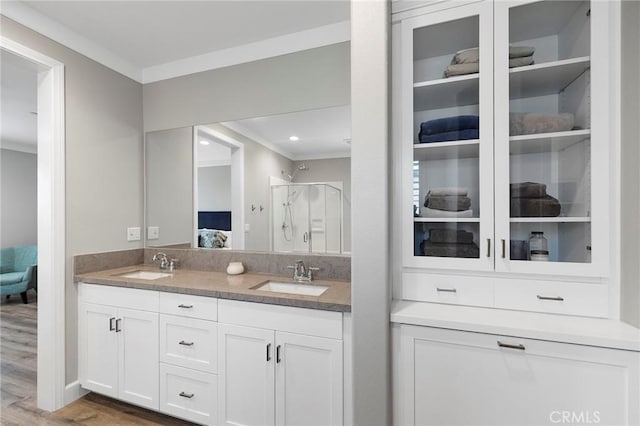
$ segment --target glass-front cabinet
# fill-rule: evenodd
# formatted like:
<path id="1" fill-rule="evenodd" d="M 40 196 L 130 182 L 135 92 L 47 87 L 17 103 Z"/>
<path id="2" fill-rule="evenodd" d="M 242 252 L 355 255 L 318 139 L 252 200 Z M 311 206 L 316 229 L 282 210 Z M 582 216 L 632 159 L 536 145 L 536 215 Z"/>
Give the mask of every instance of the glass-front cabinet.
<path id="1" fill-rule="evenodd" d="M 397 104 L 403 114 L 395 114 L 402 153 L 402 267 L 465 271 L 488 271 L 565 276 L 605 277 L 608 263 L 609 189 L 608 147 L 609 133 L 607 38 L 609 33 L 606 2 L 544 0 L 540 1 L 487 1 L 455 6 L 403 19 L 399 33 L 400 65 L 393 65 L 401 77 L 394 87 L 402 90 Z M 602 32 L 593 35 L 592 27 Z M 591 82 L 606 82 L 598 87 Z"/>

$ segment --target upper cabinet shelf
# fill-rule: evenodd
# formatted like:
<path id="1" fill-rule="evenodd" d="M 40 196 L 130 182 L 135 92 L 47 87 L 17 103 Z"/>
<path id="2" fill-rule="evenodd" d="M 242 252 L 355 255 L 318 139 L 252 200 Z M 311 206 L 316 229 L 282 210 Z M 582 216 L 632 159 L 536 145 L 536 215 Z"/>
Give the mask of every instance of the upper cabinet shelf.
<path id="1" fill-rule="evenodd" d="M 416 83 L 414 83 L 414 111 L 433 109 L 447 108 L 456 106 L 475 105 L 479 103 L 479 73 L 447 78 Z"/>
<path id="2" fill-rule="evenodd" d="M 414 144 L 414 161 L 444 160 L 451 159 L 474 158 L 479 158 L 479 140 L 475 139 L 476 140 L 468 140 L 448 142 Z"/>
<path id="3" fill-rule="evenodd" d="M 537 153 L 550 152 L 560 152 L 578 143 L 589 140 L 591 132 L 588 128 L 587 130 L 576 130 L 561 132 L 547 133 L 527 135 L 512 136 L 509 138 L 510 142 L 510 154 L 513 155 Z"/>
<path id="4" fill-rule="evenodd" d="M 510 99 L 516 99 L 555 94 L 559 93 L 568 86 L 590 68 L 590 60 L 589 56 L 550 62 L 511 69 L 509 74 L 510 76 L 509 87 Z"/>

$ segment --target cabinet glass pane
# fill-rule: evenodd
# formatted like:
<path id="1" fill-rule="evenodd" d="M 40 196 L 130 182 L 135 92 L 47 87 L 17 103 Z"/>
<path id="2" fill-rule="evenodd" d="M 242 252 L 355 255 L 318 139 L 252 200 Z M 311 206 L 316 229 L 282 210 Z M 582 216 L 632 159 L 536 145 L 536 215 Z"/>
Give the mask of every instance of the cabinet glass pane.
<path id="1" fill-rule="evenodd" d="M 509 147 L 511 260 L 567 262 L 591 262 L 591 188 L 590 75 L 590 6 L 588 1 L 541 1 L 509 9 Z"/>
<path id="2" fill-rule="evenodd" d="M 479 258 L 478 242 L 480 233 L 479 146 L 479 23 L 478 15 L 414 29 L 413 34 L 413 195 L 415 256 Z"/>

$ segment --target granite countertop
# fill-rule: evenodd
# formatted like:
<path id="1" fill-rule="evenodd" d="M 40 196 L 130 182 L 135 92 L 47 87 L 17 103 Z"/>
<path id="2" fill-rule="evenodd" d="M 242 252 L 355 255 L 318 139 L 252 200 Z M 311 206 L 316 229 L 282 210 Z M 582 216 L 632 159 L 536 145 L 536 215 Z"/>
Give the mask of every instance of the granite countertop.
<path id="1" fill-rule="evenodd" d="M 224 272 L 178 269 L 172 272 L 159 269 L 157 265 L 148 265 L 143 264 L 115 269 L 79 274 L 74 277 L 76 282 L 142 289 L 246 301 L 324 310 L 344 312 L 351 312 L 351 297 L 350 282 L 318 279 L 307 285 L 324 285 L 329 287 L 321 296 L 311 296 L 255 290 L 253 288 L 269 280 L 276 280 L 280 282 L 294 282 L 290 277 L 253 273 L 247 273 L 239 275 L 228 275 Z M 121 275 L 137 271 L 149 271 L 170 273 L 170 276 L 151 280 L 122 277 Z"/>

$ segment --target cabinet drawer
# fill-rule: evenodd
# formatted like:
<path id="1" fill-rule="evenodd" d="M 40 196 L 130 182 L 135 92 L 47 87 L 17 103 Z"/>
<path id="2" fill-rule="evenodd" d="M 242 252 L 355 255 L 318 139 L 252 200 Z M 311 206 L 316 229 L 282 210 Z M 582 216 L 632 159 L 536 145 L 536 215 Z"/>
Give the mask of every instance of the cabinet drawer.
<path id="1" fill-rule="evenodd" d="M 163 293 L 160 293 L 160 313 L 217 321 L 217 299 L 209 297 L 174 293 Z"/>
<path id="2" fill-rule="evenodd" d="M 161 314 L 160 319 L 160 361 L 171 364 L 195 369 L 206 372 L 213 373 L 217 371 L 217 322 Z"/>
<path id="3" fill-rule="evenodd" d="M 524 310 L 558 314 L 577 315 L 601 317 L 606 317 L 608 309 L 608 291 L 605 285 L 581 283 L 565 283 L 541 281 L 497 279 L 495 283 L 495 307 L 502 308 Z"/>
<path id="4" fill-rule="evenodd" d="M 112 286 L 80 283 L 78 287 L 78 293 L 79 299 L 85 302 L 103 305 L 107 305 L 139 310 L 158 312 L 159 302 L 159 295 L 158 291 L 144 290 Z"/>
<path id="5" fill-rule="evenodd" d="M 493 305 L 493 284 L 492 279 L 481 277 L 471 277 L 418 273 L 403 273 L 403 299 L 421 301 L 466 305 L 492 307 Z"/>
<path id="6" fill-rule="evenodd" d="M 167 414 L 205 425 L 217 425 L 217 376 L 189 369 L 160 363 L 160 411 Z"/>

